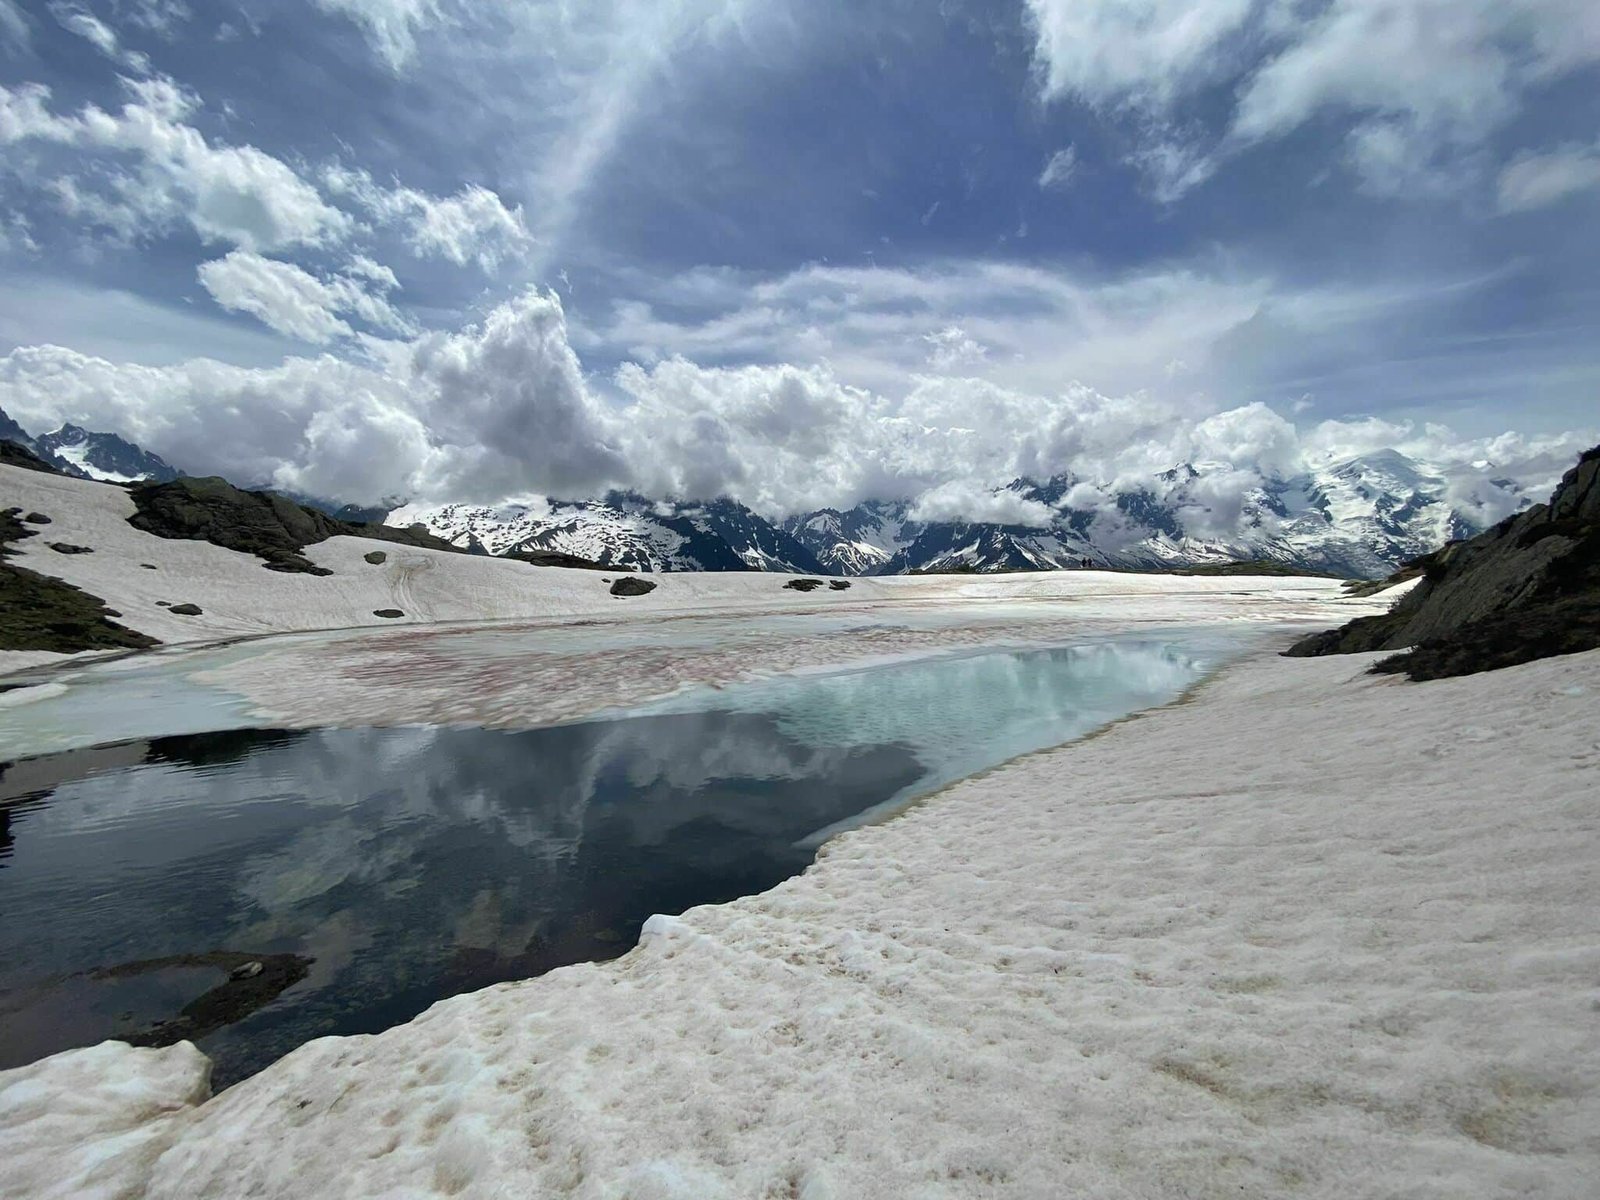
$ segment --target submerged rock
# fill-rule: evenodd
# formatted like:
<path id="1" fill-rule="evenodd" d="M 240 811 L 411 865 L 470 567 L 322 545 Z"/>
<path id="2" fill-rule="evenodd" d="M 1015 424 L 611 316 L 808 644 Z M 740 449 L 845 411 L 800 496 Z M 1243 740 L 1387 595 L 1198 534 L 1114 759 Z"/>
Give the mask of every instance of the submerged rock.
<path id="1" fill-rule="evenodd" d="M 381 565 L 386 562 L 387 558 L 386 552 L 380 551 L 372 551 L 363 555 L 364 561 L 372 565 Z"/>
<path id="2" fill-rule="evenodd" d="M 611 584 L 609 591 L 612 596 L 621 597 L 642 596 L 656 590 L 657 583 L 629 576 L 617 579 Z"/>

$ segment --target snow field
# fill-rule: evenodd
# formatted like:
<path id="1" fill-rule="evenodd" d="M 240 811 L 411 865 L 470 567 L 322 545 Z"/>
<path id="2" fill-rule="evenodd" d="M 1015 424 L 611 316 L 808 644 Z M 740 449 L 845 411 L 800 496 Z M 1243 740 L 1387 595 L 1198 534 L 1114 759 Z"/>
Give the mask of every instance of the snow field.
<path id="1" fill-rule="evenodd" d="M 492 621 L 631 620 L 644 616 L 827 610 L 883 604 L 1013 601 L 1071 602 L 1076 617 L 1179 622 L 1251 615 L 1266 619 L 1322 618 L 1332 624 L 1380 607 L 1342 599 L 1336 582 L 1309 578 L 1194 578 L 1075 572 L 978 577 L 962 576 L 855 579 L 849 592 L 785 590 L 785 576 L 763 573 L 666 573 L 651 577 L 659 586 L 649 595 L 624 600 L 609 596 L 605 581 L 626 574 L 536 567 L 510 560 L 417 549 L 361 538 L 339 537 L 307 547 L 305 556 L 336 573 L 325 577 L 267 571 L 258 558 L 202 542 L 159 538 L 126 524 L 135 507 L 125 491 L 104 484 L 0 466 L 0 506 L 42 512 L 53 521 L 13 547 L 16 564 L 65 580 L 103 599 L 124 624 L 171 644 L 308 630 Z M 0 651 L 0 673 L 46 664 L 67 656 Z M 48 548 L 55 540 L 89 546 L 92 554 L 63 555 Z M 199 604 L 200 616 L 173 615 L 156 602 Z M 368 564 L 362 556 L 375 549 L 387 554 L 383 565 Z M 404 619 L 378 618 L 373 610 L 398 607 Z"/>
<path id="2" fill-rule="evenodd" d="M 624 958 L 454 998 L 379 1036 L 317 1040 L 215 1099 L 193 1105 L 205 1068 L 189 1046 L 144 1052 L 106 1043 L 0 1076 L 0 1193 L 19 1196 L 666 1197 L 1589 1197 L 1600 1193 L 1600 739 L 1594 716 L 1597 653 L 1424 685 L 1361 674 L 1371 658 L 1249 659 L 1180 703 L 953 786 L 899 818 L 828 842 L 812 870 L 760 896 L 650 921 L 642 946 Z"/>

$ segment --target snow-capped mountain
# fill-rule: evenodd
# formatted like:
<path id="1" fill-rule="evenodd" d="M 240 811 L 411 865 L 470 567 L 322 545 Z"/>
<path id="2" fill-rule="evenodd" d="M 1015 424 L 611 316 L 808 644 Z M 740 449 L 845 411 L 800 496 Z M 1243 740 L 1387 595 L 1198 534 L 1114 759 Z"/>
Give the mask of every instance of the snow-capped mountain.
<path id="1" fill-rule="evenodd" d="M 152 481 L 169 482 L 182 474 L 158 456 L 112 433 L 93 432 L 69 423 L 49 433 L 34 437 L 0 409 L 0 440 L 13 441 L 25 447 L 51 466 L 69 475 L 103 481 L 120 482 Z"/>
<path id="2" fill-rule="evenodd" d="M 179 477 L 180 473 L 159 456 L 140 447 L 113 433 L 93 432 L 69 423 L 34 440 L 41 456 L 50 456 L 65 462 L 88 478 L 114 482 L 134 482 L 139 481 L 168 482 Z"/>
<path id="3" fill-rule="evenodd" d="M 860 575 L 960 570 L 985 572 L 1099 566 L 1162 568 L 1255 559 L 1346 575 L 1376 577 L 1453 539 L 1470 536 L 1529 502 L 1516 483 L 1496 476 L 1489 463 L 1443 471 L 1388 450 L 1334 461 L 1290 478 L 1244 474 L 1223 463 L 1182 464 L 1137 487 L 1088 487 L 1093 503 L 1067 503 L 1082 480 L 1067 472 L 1043 481 L 1017 479 L 1006 488 L 1049 516 L 1042 525 L 916 520 L 909 501 L 868 501 L 846 510 L 828 508 L 792 516 L 775 525 L 735 501 L 655 502 L 634 494 L 610 493 L 601 501 L 559 501 L 491 506 L 402 507 L 389 515 L 389 524 L 421 523 L 437 536 L 491 554 L 536 550 L 560 552 L 631 570 L 767 570 Z"/>
<path id="4" fill-rule="evenodd" d="M 901 502 L 888 503 L 869 501 L 843 512 L 830 508 L 788 518 L 779 527 L 812 553 L 825 570 L 839 575 L 863 575 L 883 573 L 883 569 L 921 528 L 907 519 L 908 504 Z"/>
<path id="5" fill-rule="evenodd" d="M 1086 558 L 1096 565 L 1155 568 L 1250 559 L 1277 561 L 1289 566 L 1366 577 L 1382 576 L 1404 561 L 1458 538 L 1471 536 L 1530 501 L 1513 481 L 1495 477 L 1489 464 L 1446 472 L 1389 450 L 1336 461 L 1291 478 L 1266 477 L 1240 487 L 1234 469 L 1222 464 L 1183 464 L 1136 488 L 1096 489 L 1103 501 L 1091 507 L 1066 505 L 1065 498 L 1080 480 L 1066 473 L 1042 482 L 1019 478 L 1008 489 L 1055 512 L 1044 526 L 912 521 L 906 504 L 865 504 L 844 513 L 829 509 L 788 519 L 784 525 L 829 568 L 847 574 L 881 574 L 959 569 L 981 571 L 1036 570 L 1079 566 Z"/>
<path id="6" fill-rule="evenodd" d="M 702 503 L 654 502 L 631 493 L 609 492 L 601 501 L 556 501 L 485 506 L 455 504 L 433 507 L 410 505 L 391 511 L 385 522 L 399 527 L 420 523 L 431 533 L 462 547 L 497 555 L 526 551 L 549 551 L 576 556 L 608 567 L 643 572 L 686 570 L 717 571 L 765 570 L 798 573 L 826 573 L 821 563 L 797 540 L 739 503 L 726 499 Z"/>

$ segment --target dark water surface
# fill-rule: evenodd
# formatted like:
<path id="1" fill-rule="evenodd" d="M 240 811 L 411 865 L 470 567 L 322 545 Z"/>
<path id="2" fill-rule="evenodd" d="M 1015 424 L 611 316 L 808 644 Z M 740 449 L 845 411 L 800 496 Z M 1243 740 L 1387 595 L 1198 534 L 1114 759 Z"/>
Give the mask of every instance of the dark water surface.
<path id="1" fill-rule="evenodd" d="M 515 733 L 438 727 L 296 731 L 246 730 L 151 739 L 19 761 L 0 767 L 0 1068 L 152 1027 L 228 978 L 229 955 L 310 957 L 309 974 L 247 1016 L 195 1040 L 215 1061 L 218 1087 L 251 1074 L 313 1036 L 382 1031 L 452 994 L 626 951 L 646 917 L 763 891 L 811 863 L 817 831 L 1026 751 L 1063 741 L 1125 713 L 1173 698 L 1221 657 L 1219 647 L 1142 644 L 1053 651 L 1003 652 L 761 683 L 708 700 L 676 699 L 661 711 Z"/>

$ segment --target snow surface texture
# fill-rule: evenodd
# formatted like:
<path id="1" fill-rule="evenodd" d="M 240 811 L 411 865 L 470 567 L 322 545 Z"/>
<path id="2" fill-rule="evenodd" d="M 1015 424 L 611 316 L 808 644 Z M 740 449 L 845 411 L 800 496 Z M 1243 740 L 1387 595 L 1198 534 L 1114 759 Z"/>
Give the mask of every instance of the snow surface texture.
<path id="1" fill-rule="evenodd" d="M 829 611 L 876 602 L 1063 600 L 1086 605 L 1075 617 L 1143 612 L 1143 619 L 1181 622 L 1183 609 L 1216 614 L 1215 598 L 1235 596 L 1281 618 L 1324 616 L 1329 626 L 1382 607 L 1327 606 L 1339 596 L 1337 583 L 1318 579 L 1164 578 L 1085 572 L 986 577 L 904 577 L 854 580 L 849 592 L 785 590 L 783 576 L 764 573 L 675 574 L 657 577 L 658 588 L 646 596 L 618 600 L 607 593 L 611 573 L 536 567 L 512 560 L 440 552 L 342 536 L 306 547 L 306 557 L 335 573 L 325 577 L 267 571 L 259 558 L 201 542 L 159 538 L 126 524 L 135 507 L 125 491 L 102 484 L 0 466 L 0 506 L 17 506 L 52 517 L 50 540 L 89 546 L 94 553 L 62 556 L 34 537 L 15 544 L 13 562 L 82 587 L 122 614 L 119 622 L 171 644 L 294 631 L 369 626 L 397 629 L 420 623 L 587 618 L 625 620 L 647 615 L 700 614 L 710 611 Z M 0 651 L 0 672 L 57 661 L 64 656 Z M 199 616 L 174 615 L 159 603 L 200 605 Z M 402 620 L 379 618 L 374 610 L 394 608 L 407 614 Z M 368 564 L 362 556 L 377 549 L 387 556 L 381 565 Z"/>
<path id="2" fill-rule="evenodd" d="M 882 1197 L 1591 1197 L 1600 1193 L 1600 824 L 1595 800 L 1600 738 L 1593 719 L 1598 652 L 1423 685 L 1361 674 L 1372 658 L 1252 659 L 1206 685 L 1195 698 L 956 785 L 896 820 L 836 838 L 809 872 L 757 897 L 650 920 L 641 946 L 624 958 L 453 998 L 384 1035 L 314 1041 L 216 1099 L 182 1108 L 204 1085 L 204 1067 L 187 1045 L 156 1052 L 101 1045 L 0 1076 L 0 1191 L 12 1196 L 273 1196 Z"/>

